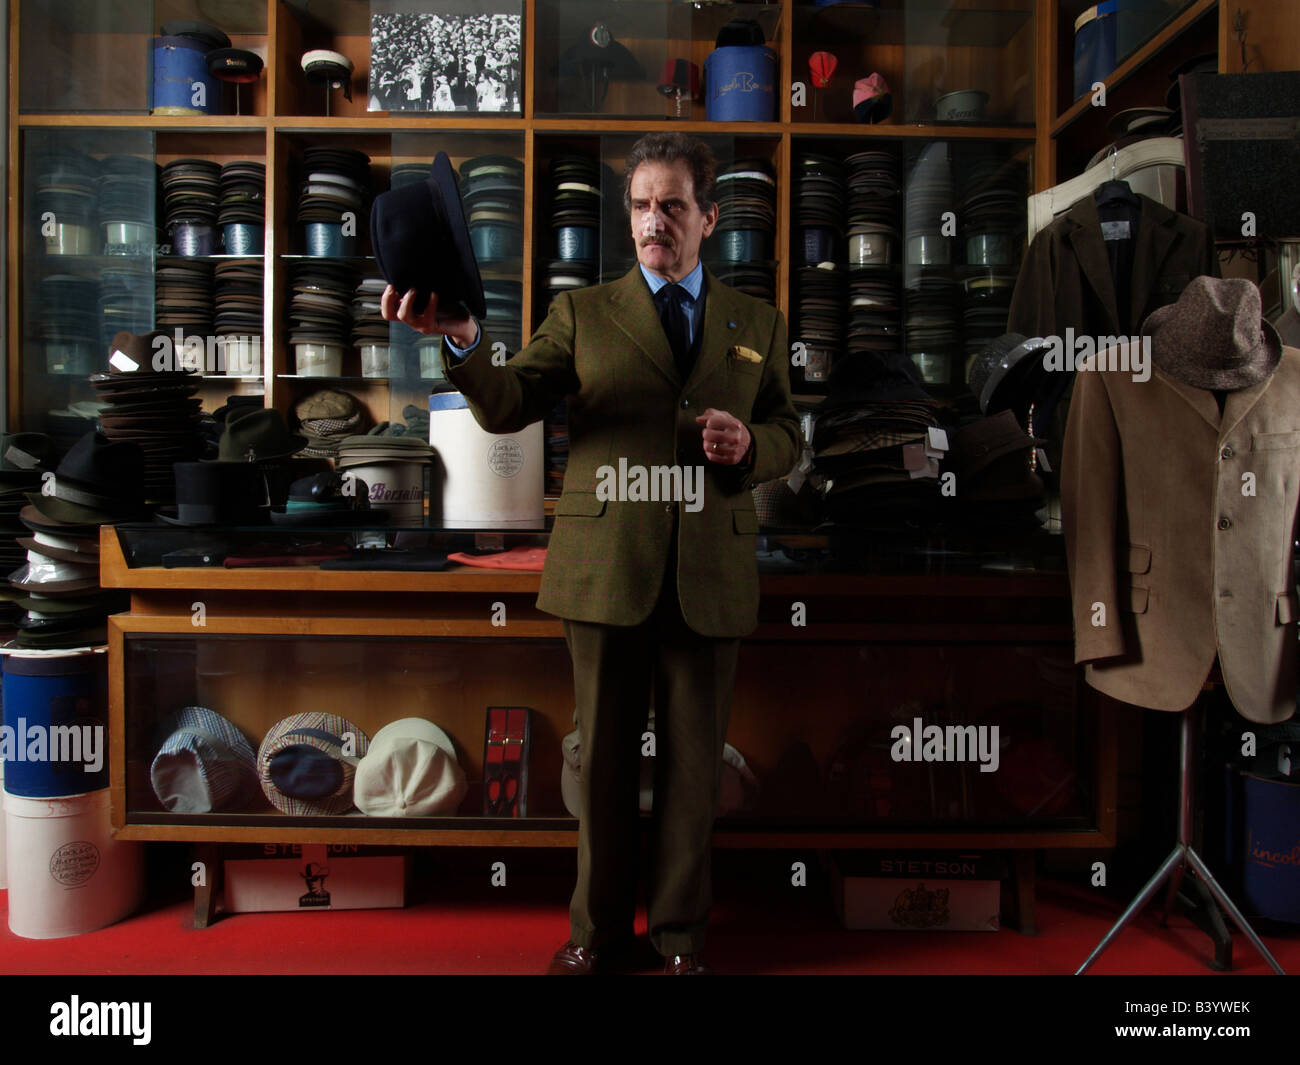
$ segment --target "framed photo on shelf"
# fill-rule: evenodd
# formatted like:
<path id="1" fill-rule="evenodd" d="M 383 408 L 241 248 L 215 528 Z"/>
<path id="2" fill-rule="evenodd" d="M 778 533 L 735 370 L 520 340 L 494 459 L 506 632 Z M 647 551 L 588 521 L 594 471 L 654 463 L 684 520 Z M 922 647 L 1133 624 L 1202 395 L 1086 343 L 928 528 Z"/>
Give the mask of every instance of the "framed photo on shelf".
<path id="1" fill-rule="evenodd" d="M 371 44 L 368 111 L 522 114 L 522 0 L 439 0 L 422 4 L 415 0 L 372 0 L 370 22 Z"/>

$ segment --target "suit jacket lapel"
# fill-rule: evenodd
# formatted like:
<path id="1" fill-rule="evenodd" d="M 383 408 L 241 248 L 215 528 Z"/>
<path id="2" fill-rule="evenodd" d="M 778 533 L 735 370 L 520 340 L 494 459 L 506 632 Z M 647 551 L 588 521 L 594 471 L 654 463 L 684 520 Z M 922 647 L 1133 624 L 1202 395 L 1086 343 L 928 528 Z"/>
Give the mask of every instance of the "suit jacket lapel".
<path id="1" fill-rule="evenodd" d="M 1253 386 L 1227 393 L 1220 437 L 1226 437 L 1250 411 L 1263 395 L 1273 378 L 1271 375 Z"/>
<path id="2" fill-rule="evenodd" d="M 703 380 L 709 375 L 725 365 L 725 359 L 731 343 L 729 334 L 735 331 L 729 323 L 738 320 L 731 298 L 731 290 L 722 285 L 705 267 L 705 301 L 703 331 L 698 355 L 687 384 Z"/>
<path id="3" fill-rule="evenodd" d="M 1176 215 L 1157 202 L 1141 195 L 1141 208 L 1136 246 L 1134 250 L 1133 273 L 1130 301 L 1130 314 L 1132 321 L 1124 324 L 1126 331 L 1137 333 L 1140 329 L 1152 288 L 1176 239 L 1174 225 Z"/>
<path id="4" fill-rule="evenodd" d="M 1190 406 L 1217 432 L 1220 430 L 1221 420 L 1216 400 L 1210 391 L 1194 387 L 1177 380 L 1163 373 L 1159 368 L 1155 368 L 1153 376 L 1161 381 Z M 1229 403 L 1233 400 L 1230 395 Z"/>
<path id="5" fill-rule="evenodd" d="M 648 287 L 638 265 L 634 265 L 624 278 L 614 283 L 610 296 L 610 319 L 627 337 L 633 345 L 645 353 L 655 367 L 679 390 L 682 384 L 668 341 Z M 706 318 L 708 313 L 708 306 L 706 302 Z"/>
<path id="6" fill-rule="evenodd" d="M 1120 331 L 1115 291 L 1109 260 L 1103 241 L 1095 202 L 1091 196 L 1085 196 L 1066 215 L 1075 225 L 1065 234 L 1080 265 L 1084 277 L 1102 304 L 1108 319 L 1107 332 L 1117 335 Z"/>

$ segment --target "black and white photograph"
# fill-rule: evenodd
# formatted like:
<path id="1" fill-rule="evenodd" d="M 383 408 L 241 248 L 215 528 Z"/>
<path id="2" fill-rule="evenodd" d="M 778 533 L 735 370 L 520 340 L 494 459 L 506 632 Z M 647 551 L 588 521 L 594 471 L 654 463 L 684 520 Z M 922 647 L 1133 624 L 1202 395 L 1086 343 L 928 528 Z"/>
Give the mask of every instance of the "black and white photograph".
<path id="1" fill-rule="evenodd" d="M 371 12 L 371 56 L 368 111 L 465 112 L 521 113 L 522 17 L 519 4 L 503 0 L 490 0 L 480 6 L 497 10 L 440 14 Z"/>

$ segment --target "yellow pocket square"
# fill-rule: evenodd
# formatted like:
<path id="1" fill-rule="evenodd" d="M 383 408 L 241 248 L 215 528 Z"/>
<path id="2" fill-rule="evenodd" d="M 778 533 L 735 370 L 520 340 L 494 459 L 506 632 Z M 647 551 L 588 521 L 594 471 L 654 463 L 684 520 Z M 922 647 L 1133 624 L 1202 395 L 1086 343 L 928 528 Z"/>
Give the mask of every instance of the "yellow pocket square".
<path id="1" fill-rule="evenodd" d="M 736 345 L 731 348 L 730 353 L 731 358 L 741 361 L 756 363 L 761 363 L 764 359 L 758 352 L 750 348 L 740 345 Z"/>

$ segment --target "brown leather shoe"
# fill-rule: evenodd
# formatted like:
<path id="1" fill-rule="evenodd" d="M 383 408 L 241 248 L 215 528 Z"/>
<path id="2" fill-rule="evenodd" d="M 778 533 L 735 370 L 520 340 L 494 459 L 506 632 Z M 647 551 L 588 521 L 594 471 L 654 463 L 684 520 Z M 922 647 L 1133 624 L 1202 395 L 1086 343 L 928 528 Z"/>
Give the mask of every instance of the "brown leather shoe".
<path id="1" fill-rule="evenodd" d="M 598 955 L 596 951 L 581 946 L 570 940 L 555 954 L 547 970 L 547 975 L 594 975 L 597 971 Z"/>
<path id="2" fill-rule="evenodd" d="M 664 973 L 668 975 L 696 975 L 713 974 L 713 970 L 705 964 L 701 954 L 687 954 L 683 955 L 675 955 L 665 958 Z"/>

